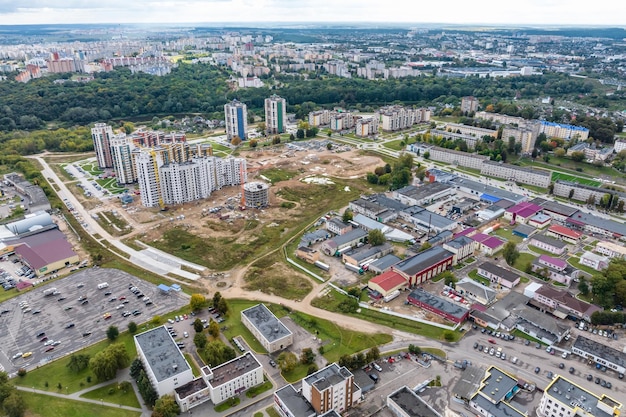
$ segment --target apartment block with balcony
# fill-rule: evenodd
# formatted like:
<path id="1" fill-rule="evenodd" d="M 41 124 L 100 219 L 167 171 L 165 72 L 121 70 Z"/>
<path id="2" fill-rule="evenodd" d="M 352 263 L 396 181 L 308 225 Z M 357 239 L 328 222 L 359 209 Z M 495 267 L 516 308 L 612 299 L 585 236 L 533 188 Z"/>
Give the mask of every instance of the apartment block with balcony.
<path id="1" fill-rule="evenodd" d="M 265 99 L 264 107 L 265 111 L 265 116 L 266 130 L 267 134 L 280 134 L 285 132 L 287 119 L 286 112 L 286 100 L 277 95 L 273 95 L 270 97 Z"/>
<path id="2" fill-rule="evenodd" d="M 334 362 L 326 367 L 306 377 L 302 381 L 302 395 L 312 406 L 317 414 L 322 414 L 332 410 L 342 413 L 360 401 L 361 395 L 361 389 L 354 381 L 354 376 L 346 367 L 341 367 Z"/>
<path id="3" fill-rule="evenodd" d="M 117 182 L 120 184 L 131 184 L 136 182 L 137 176 L 135 166 L 133 162 L 132 153 L 134 146 L 131 139 L 124 134 L 114 135 L 110 141 L 110 147 L 113 166 L 116 174 Z"/>
<path id="4" fill-rule="evenodd" d="M 247 105 L 236 100 L 233 101 L 224 105 L 226 134 L 229 141 L 236 137 L 238 137 L 243 140 L 247 139 Z"/>
<path id="5" fill-rule="evenodd" d="M 96 123 L 94 127 L 91 129 L 91 133 L 98 165 L 100 169 L 109 168 L 113 168 L 113 161 L 111 153 L 111 140 L 114 135 L 113 132 L 112 127 L 104 123 Z"/>
<path id="6" fill-rule="evenodd" d="M 491 161 L 485 161 L 485 163 L 481 165 L 481 174 L 485 175 L 522 183 L 544 188 L 546 188 L 550 185 L 552 172 L 550 171 L 535 168 L 521 167 L 513 165 Z"/>

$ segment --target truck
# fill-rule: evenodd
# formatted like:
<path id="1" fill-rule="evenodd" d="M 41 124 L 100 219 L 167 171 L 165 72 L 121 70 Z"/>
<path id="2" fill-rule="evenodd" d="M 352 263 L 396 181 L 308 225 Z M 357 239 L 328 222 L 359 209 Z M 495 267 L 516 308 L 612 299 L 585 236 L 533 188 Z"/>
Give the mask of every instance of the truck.
<path id="1" fill-rule="evenodd" d="M 348 247 L 345 247 L 336 251 L 335 254 L 336 257 L 340 257 L 345 253 L 353 249 L 352 248 L 351 246 L 346 246 Z"/>
<path id="2" fill-rule="evenodd" d="M 396 290 L 383 297 L 383 301 L 387 303 L 398 297 L 400 294 L 400 290 Z"/>
<path id="3" fill-rule="evenodd" d="M 97 288 L 100 290 L 103 289 L 107 288 L 110 285 L 106 282 L 105 282 L 98 284 Z"/>
<path id="4" fill-rule="evenodd" d="M 345 265 L 345 268 L 351 271 L 360 274 L 358 275 L 363 275 L 364 273 L 363 269 L 357 266 L 355 266 L 347 263 L 343 265 Z"/>
<path id="5" fill-rule="evenodd" d="M 319 268 L 325 271 L 329 271 L 330 267 L 330 266 L 320 261 L 316 261 L 315 263 L 314 261 L 314 265 Z"/>
<path id="6" fill-rule="evenodd" d="M 44 296 L 50 296 L 54 294 L 57 290 L 56 288 L 48 288 L 43 291 Z"/>

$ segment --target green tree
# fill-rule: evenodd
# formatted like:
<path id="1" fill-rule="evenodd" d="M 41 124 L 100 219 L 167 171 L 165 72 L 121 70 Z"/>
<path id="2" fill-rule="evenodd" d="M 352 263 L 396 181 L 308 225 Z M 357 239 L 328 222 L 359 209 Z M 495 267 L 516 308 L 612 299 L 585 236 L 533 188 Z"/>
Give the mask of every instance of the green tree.
<path id="1" fill-rule="evenodd" d="M 193 323 L 193 326 L 196 333 L 198 333 L 202 332 L 204 327 L 202 321 L 198 318 L 196 318 Z"/>
<path id="2" fill-rule="evenodd" d="M 577 288 L 583 296 L 587 296 L 589 293 L 589 286 L 586 279 L 583 277 L 581 277 L 579 282 L 577 286 Z"/>
<path id="3" fill-rule="evenodd" d="M 571 153 L 571 159 L 576 162 L 582 162 L 585 158 L 584 152 L 580 151 L 575 151 Z"/>
<path id="4" fill-rule="evenodd" d="M 297 139 L 304 139 L 305 137 L 305 132 L 304 130 L 299 128 L 298 130 L 297 128 L 296 135 Z"/>
<path id="5" fill-rule="evenodd" d="M 272 144 L 279 144 L 281 143 L 281 139 L 280 136 L 276 135 L 277 136 L 274 136 L 272 140 Z"/>
<path id="6" fill-rule="evenodd" d="M 66 366 L 69 370 L 75 373 L 78 373 L 87 368 L 89 364 L 89 359 L 90 359 L 89 355 L 83 354 L 72 354 L 69 361 Z"/>
<path id="7" fill-rule="evenodd" d="M 258 140 L 256 139 L 251 139 L 249 142 L 250 149 L 251 148 L 256 148 L 258 145 Z"/>
<path id="8" fill-rule="evenodd" d="M 199 350 L 204 349 L 207 345 L 208 341 L 206 335 L 203 333 L 196 333 L 194 336 L 194 344 Z"/>
<path id="9" fill-rule="evenodd" d="M 425 151 L 423 155 L 423 158 L 427 160 L 430 158 L 430 153 L 429 151 Z"/>
<path id="10" fill-rule="evenodd" d="M 180 414 L 180 408 L 172 395 L 164 395 L 156 400 L 153 410 L 153 416 L 157 414 L 162 417 L 174 417 Z"/>
<path id="11" fill-rule="evenodd" d="M 208 333 L 214 338 L 220 337 L 219 336 L 220 332 L 220 328 L 218 323 L 215 321 L 211 320 L 211 321 L 208 328 Z"/>
<path id="12" fill-rule="evenodd" d="M 503 256 L 508 265 L 513 265 L 515 262 L 519 257 L 519 252 L 516 247 L 516 246 L 515 242 L 509 241 L 504 247 L 503 252 Z"/>
<path id="13" fill-rule="evenodd" d="M 222 297 L 220 292 L 219 291 L 215 293 L 212 299 L 212 306 L 217 309 L 218 309 L 218 305 Z"/>
<path id="14" fill-rule="evenodd" d="M 317 365 L 313 363 L 314 364 L 310 364 L 307 369 L 307 376 L 312 374 L 318 371 L 319 370 Z"/>
<path id="15" fill-rule="evenodd" d="M 349 222 L 349 221 L 353 220 L 353 211 L 348 208 L 344 210 L 342 217 L 342 221 L 345 223 Z"/>
<path id="16" fill-rule="evenodd" d="M 386 239 L 384 235 L 380 229 L 373 229 L 368 232 L 368 243 L 372 245 L 373 246 L 379 246 L 384 244 Z"/>
<path id="17" fill-rule="evenodd" d="M 300 363 L 304 365 L 308 365 L 314 363 L 315 359 L 315 354 L 312 350 L 311 348 L 303 348 L 301 352 L 300 359 Z"/>
<path id="18" fill-rule="evenodd" d="M 204 295 L 197 293 L 195 293 L 191 295 L 190 300 L 190 307 L 192 311 L 198 311 L 205 307 L 207 301 Z"/>
<path id="19" fill-rule="evenodd" d="M 370 348 L 366 354 L 366 361 L 368 362 L 372 362 L 378 360 L 380 357 L 380 352 L 379 347 L 375 346 L 371 348 Z"/>
<path id="20" fill-rule="evenodd" d="M 132 321 L 128 323 L 128 329 L 129 333 L 134 335 L 136 333 L 138 328 L 137 323 L 136 323 L 133 321 Z"/>
<path id="21" fill-rule="evenodd" d="M 234 136 L 231 140 L 231 145 L 235 146 L 235 147 L 240 145 L 242 143 L 242 139 L 238 136 Z"/>
<path id="22" fill-rule="evenodd" d="M 328 142 L 326 146 L 327 150 L 332 150 L 333 146 L 332 142 Z"/>
<path id="23" fill-rule="evenodd" d="M 229 309 L 228 304 L 225 298 L 222 297 L 219 301 L 217 309 L 224 315 L 225 315 L 228 313 Z"/>
<path id="24" fill-rule="evenodd" d="M 2 405 L 8 417 L 23 417 L 25 413 L 26 409 L 26 405 L 23 399 L 19 393 L 14 389 L 2 403 Z"/>
<path id="25" fill-rule="evenodd" d="M 136 358 L 137 359 L 134 359 L 130 366 L 130 368 L 129 372 L 131 377 L 136 381 L 139 377 L 140 373 L 143 369 L 143 365 L 140 359 Z"/>
<path id="26" fill-rule="evenodd" d="M 94 357 L 90 359 L 90 369 L 94 374 L 97 380 L 101 382 L 106 381 L 113 379 L 116 375 L 118 369 L 116 361 L 109 355 L 107 355 L 105 351 L 99 351 Z"/>
<path id="27" fill-rule="evenodd" d="M 109 326 L 106 333 L 107 334 L 107 338 L 111 341 L 115 341 L 118 337 L 119 335 L 119 331 L 117 327 L 112 325 L 113 326 Z"/>
<path id="28" fill-rule="evenodd" d="M 278 365 L 283 372 L 291 372 L 296 366 L 298 362 L 298 357 L 293 353 L 288 351 L 284 351 L 278 356 L 277 361 Z"/>

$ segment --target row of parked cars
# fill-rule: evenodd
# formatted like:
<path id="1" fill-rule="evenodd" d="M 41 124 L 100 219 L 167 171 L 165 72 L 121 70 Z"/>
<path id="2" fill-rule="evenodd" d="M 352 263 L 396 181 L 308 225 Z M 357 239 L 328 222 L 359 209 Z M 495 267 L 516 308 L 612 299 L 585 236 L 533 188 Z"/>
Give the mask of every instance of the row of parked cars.
<path id="1" fill-rule="evenodd" d="M 4 270 L 0 270 L 0 285 L 2 285 L 4 290 L 7 291 L 11 289 L 16 288 L 15 287 L 17 283 L 16 279 L 10 274 Z"/>

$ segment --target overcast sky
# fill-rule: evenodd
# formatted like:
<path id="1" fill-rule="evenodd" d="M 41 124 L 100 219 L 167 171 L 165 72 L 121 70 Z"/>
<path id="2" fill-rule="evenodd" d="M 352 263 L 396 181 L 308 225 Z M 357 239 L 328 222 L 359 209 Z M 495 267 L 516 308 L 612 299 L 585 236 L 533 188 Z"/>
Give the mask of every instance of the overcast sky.
<path id="1" fill-rule="evenodd" d="M 611 25 L 626 26 L 625 6 L 618 0 L 596 0 L 591 2 L 580 0 L 448 0 L 440 1 L 420 0 L 184 0 L 0 0 L 0 24 L 85 23 L 179 23 L 280 22 L 385 22 L 418 24 L 423 23 L 484 24 L 494 25 L 523 24 L 556 25 Z"/>

